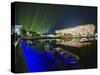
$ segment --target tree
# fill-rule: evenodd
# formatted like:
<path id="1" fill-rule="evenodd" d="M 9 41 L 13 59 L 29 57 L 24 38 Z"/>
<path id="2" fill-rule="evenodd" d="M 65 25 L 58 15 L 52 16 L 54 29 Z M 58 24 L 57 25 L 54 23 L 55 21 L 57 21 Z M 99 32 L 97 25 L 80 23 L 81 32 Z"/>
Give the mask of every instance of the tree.
<path id="1" fill-rule="evenodd" d="M 22 28 L 21 33 L 23 36 L 26 36 L 26 31 L 27 30 L 23 29 Z"/>

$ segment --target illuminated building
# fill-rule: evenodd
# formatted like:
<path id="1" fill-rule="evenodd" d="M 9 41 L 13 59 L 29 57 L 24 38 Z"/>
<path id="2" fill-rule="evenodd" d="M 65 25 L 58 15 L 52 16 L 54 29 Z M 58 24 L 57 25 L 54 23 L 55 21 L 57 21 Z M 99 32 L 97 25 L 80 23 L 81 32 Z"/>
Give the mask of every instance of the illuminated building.
<path id="1" fill-rule="evenodd" d="M 21 30 L 22 26 L 23 25 L 14 25 L 16 26 L 12 26 L 11 30 L 12 32 L 12 36 L 14 32 L 15 33 L 17 33 L 15 34 L 20 35 Z"/>
<path id="2" fill-rule="evenodd" d="M 71 28 L 66 28 L 58 30 L 55 31 L 55 33 L 59 36 L 65 36 L 63 35 L 67 34 L 65 35 L 70 34 L 74 36 L 86 36 L 84 37 L 89 36 L 91 36 L 95 34 L 95 29 L 96 29 L 94 24 L 84 24 L 86 25 L 81 25 Z"/>

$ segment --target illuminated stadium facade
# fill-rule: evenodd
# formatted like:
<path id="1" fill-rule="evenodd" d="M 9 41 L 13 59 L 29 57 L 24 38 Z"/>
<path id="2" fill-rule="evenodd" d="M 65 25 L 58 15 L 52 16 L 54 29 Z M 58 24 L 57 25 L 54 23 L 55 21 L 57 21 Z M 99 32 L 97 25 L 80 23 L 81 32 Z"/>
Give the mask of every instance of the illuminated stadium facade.
<path id="1" fill-rule="evenodd" d="M 81 25 L 71 28 L 66 28 L 58 30 L 55 31 L 56 34 L 60 36 L 64 36 L 65 35 L 70 34 L 74 36 L 91 36 L 95 34 L 95 29 L 96 29 L 94 24 L 84 24 L 86 25 Z"/>

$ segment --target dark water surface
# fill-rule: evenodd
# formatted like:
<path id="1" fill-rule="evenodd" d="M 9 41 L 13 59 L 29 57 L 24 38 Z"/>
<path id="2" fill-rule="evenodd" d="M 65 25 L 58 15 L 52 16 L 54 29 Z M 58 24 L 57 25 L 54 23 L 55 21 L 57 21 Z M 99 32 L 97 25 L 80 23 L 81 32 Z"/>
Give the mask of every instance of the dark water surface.
<path id="1" fill-rule="evenodd" d="M 69 41 L 63 40 L 52 40 L 48 39 L 46 40 L 34 40 L 36 41 L 28 40 L 20 40 L 20 42 L 16 50 L 16 72 L 36 72 L 47 71 L 64 70 L 79 69 L 96 68 L 97 66 L 97 42 L 96 40 L 88 41 L 73 40 Z M 79 59 L 76 58 L 79 57 Z"/>

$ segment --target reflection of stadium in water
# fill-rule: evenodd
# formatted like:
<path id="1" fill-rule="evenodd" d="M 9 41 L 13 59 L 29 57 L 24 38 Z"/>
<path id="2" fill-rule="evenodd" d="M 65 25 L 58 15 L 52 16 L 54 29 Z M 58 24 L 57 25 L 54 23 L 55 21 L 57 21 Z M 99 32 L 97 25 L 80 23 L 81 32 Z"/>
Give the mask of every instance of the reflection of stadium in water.
<path id="1" fill-rule="evenodd" d="M 35 48 L 36 49 L 42 51 L 40 50 L 44 50 L 48 52 L 52 52 L 55 57 L 55 51 L 57 52 L 64 57 L 69 57 L 72 61 L 73 59 L 78 61 L 78 65 L 79 65 L 81 66 L 77 68 L 81 68 L 92 67 L 90 66 L 94 67 L 96 64 L 96 60 L 95 62 L 96 58 L 95 59 L 96 50 L 95 52 L 96 46 L 96 39 L 94 38 L 80 38 L 82 39 L 77 38 L 75 39 L 67 40 L 59 39 L 53 40 L 55 39 L 51 40 L 53 39 L 44 39 L 32 41 L 28 40 L 32 43 L 26 42 Z M 93 60 L 95 61 L 90 64 L 91 60 L 92 62 Z M 69 69 L 69 67 L 66 67 L 66 69 Z M 61 62 L 63 62 L 62 60 Z M 88 58 L 85 58 L 86 57 Z M 74 66 L 73 67 L 74 69 Z"/>
<path id="2" fill-rule="evenodd" d="M 80 47 L 92 44 L 94 40 L 95 41 L 97 39 L 93 38 L 81 38 L 79 39 L 73 39 L 69 41 L 63 40 L 59 39 L 61 40 L 58 39 L 56 42 L 56 44 L 65 45 L 67 46 Z"/>

